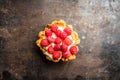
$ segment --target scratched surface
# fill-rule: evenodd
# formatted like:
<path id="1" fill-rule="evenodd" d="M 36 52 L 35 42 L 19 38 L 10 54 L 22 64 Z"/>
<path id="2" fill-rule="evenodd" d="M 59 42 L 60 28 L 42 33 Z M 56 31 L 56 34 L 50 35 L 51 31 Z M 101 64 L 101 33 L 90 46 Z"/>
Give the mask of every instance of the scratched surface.
<path id="1" fill-rule="evenodd" d="M 120 80 L 120 0 L 0 0 L 0 80 Z M 43 30 L 45 25 L 53 21 L 54 20 L 58 20 L 60 19 L 64 19 L 68 24 L 72 24 L 74 29 L 79 35 L 81 39 L 81 43 L 78 45 L 80 50 L 77 56 L 77 59 L 73 61 L 66 62 L 54 63 L 47 61 L 39 49 L 35 44 L 35 42 L 37 39 L 37 35 L 40 30 Z"/>

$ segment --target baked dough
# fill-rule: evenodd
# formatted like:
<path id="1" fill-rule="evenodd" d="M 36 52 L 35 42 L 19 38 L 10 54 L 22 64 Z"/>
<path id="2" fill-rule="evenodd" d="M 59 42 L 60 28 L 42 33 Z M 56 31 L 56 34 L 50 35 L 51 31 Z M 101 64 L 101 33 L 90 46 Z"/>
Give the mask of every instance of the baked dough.
<path id="1" fill-rule="evenodd" d="M 76 59 L 76 54 L 78 53 L 79 49 L 77 45 L 78 44 L 80 43 L 80 37 L 79 39 L 78 35 L 73 29 L 72 25 L 70 25 L 66 24 L 64 20 L 56 20 L 54 21 L 50 24 L 47 25 L 44 30 L 39 32 L 38 35 L 39 39 L 36 42 L 37 46 L 40 47 L 40 51 L 41 49 L 43 53 L 46 57 L 46 59 L 47 59 L 54 62 L 59 62 L 60 60 L 63 61 L 67 61 Z"/>

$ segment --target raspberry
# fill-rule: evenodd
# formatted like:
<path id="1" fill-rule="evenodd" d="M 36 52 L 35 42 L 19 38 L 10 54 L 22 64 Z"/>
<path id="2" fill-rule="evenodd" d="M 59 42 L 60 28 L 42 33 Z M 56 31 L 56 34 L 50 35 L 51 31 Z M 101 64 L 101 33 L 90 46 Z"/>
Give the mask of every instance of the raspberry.
<path id="1" fill-rule="evenodd" d="M 60 58 L 61 52 L 59 51 L 54 51 L 53 54 L 53 58 L 56 59 Z"/>
<path id="2" fill-rule="evenodd" d="M 68 38 L 65 38 L 63 42 L 64 44 L 68 45 L 72 44 L 72 40 Z"/>
<path id="3" fill-rule="evenodd" d="M 69 35 L 71 35 L 72 31 L 70 28 L 65 28 L 64 31 Z"/>
<path id="4" fill-rule="evenodd" d="M 59 38 L 62 32 L 61 30 L 57 30 L 55 34 L 56 34 Z"/>
<path id="5" fill-rule="evenodd" d="M 62 38 L 60 39 L 65 39 L 67 37 L 67 33 L 66 32 L 62 32 L 60 36 Z"/>
<path id="6" fill-rule="evenodd" d="M 62 52 L 66 52 L 68 47 L 66 44 L 62 44 L 61 47 Z"/>
<path id="7" fill-rule="evenodd" d="M 48 47 L 48 52 L 52 54 L 54 51 L 53 47 L 51 46 Z"/>
<path id="8" fill-rule="evenodd" d="M 55 38 L 51 37 L 53 36 L 48 36 L 48 38 L 47 38 L 50 43 L 55 42 Z"/>
<path id="9" fill-rule="evenodd" d="M 57 51 L 61 50 L 61 45 L 60 44 L 56 44 L 54 47 L 54 50 Z"/>
<path id="10" fill-rule="evenodd" d="M 52 26 L 51 24 L 51 30 L 54 32 L 56 32 L 58 28 L 54 23 Z"/>
<path id="11" fill-rule="evenodd" d="M 52 31 L 49 29 L 47 30 L 45 30 L 45 35 L 47 36 L 51 36 L 52 35 Z"/>
<path id="12" fill-rule="evenodd" d="M 57 44 L 61 43 L 62 40 L 58 37 L 55 39 L 55 43 Z"/>
<path id="13" fill-rule="evenodd" d="M 76 46 L 72 46 L 70 49 L 71 54 L 75 54 L 79 51 L 78 50 Z"/>
<path id="14" fill-rule="evenodd" d="M 42 39 L 41 42 L 41 46 L 44 46 L 45 47 L 49 45 L 49 43 L 47 39 Z"/>
<path id="15" fill-rule="evenodd" d="M 63 53 L 63 57 L 65 58 L 69 58 L 71 54 L 68 50 L 67 52 Z"/>

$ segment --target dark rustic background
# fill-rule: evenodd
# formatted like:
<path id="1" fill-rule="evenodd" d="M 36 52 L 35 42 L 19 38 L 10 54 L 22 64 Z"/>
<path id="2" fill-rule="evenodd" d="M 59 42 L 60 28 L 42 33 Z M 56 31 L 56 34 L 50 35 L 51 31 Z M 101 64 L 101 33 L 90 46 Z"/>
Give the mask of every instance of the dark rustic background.
<path id="1" fill-rule="evenodd" d="M 120 0 L 0 0 L 0 79 L 3 80 L 120 80 Z M 53 21 L 54 20 L 58 20 L 60 19 L 64 19 L 68 24 L 72 24 L 74 29 L 79 35 L 81 39 L 81 44 L 78 45 L 80 50 L 77 56 L 77 59 L 73 61 L 66 62 L 54 63 L 51 62 L 46 60 L 39 49 L 35 44 L 35 42 L 37 39 L 37 35 L 40 30 L 43 30 L 45 25 Z"/>

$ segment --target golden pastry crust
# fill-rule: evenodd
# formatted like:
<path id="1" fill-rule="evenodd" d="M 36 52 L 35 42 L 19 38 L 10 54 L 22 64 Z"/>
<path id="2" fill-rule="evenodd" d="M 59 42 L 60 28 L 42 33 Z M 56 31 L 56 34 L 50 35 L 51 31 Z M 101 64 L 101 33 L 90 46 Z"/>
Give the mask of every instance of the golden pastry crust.
<path id="1" fill-rule="evenodd" d="M 43 55 L 47 50 L 39 44 L 42 42 L 40 41 L 45 38 L 45 30 L 50 29 L 51 25 L 55 24 L 56 25 L 61 27 L 64 28 L 68 27 L 71 28 L 72 26 L 65 23 L 65 21 L 61 20 L 58 21 L 56 20 L 54 21 L 50 24 L 47 25 L 44 30 L 39 32 L 38 35 L 39 38 L 36 42 L 36 44 L 39 48 L 40 46 L 41 51 L 42 49 Z M 46 54 L 46 59 L 47 59 L 54 62 L 59 62 L 60 60 L 65 61 L 73 60 L 76 59 L 76 55 L 74 55 L 76 54 L 72 55 L 68 58 L 67 59 L 62 57 L 61 59 L 57 59 L 57 60 L 52 59 L 48 56 Z M 80 38 L 79 38 L 77 33 L 72 29 L 72 35 L 71 33 L 72 38 L 74 41 L 74 45 L 76 45 L 80 43 Z M 78 48 L 78 47 L 77 46 L 77 48 Z"/>

